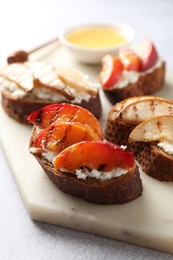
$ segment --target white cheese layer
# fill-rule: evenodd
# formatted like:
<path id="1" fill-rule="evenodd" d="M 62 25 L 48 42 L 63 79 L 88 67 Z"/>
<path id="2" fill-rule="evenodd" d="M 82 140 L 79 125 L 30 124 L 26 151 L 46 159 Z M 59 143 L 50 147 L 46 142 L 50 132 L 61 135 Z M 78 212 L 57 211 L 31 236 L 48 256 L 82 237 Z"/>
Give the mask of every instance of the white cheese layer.
<path id="1" fill-rule="evenodd" d="M 47 151 L 48 152 L 44 152 L 42 155 L 43 157 L 52 163 L 53 163 L 54 159 L 57 155 L 58 153 L 57 152 L 53 152 Z"/>
<path id="2" fill-rule="evenodd" d="M 157 145 L 161 148 L 167 153 L 170 155 L 173 155 L 173 142 L 167 141 L 162 141 L 164 142 L 159 142 Z"/>
<path id="3" fill-rule="evenodd" d="M 27 92 L 19 88 L 16 83 L 8 80 L 2 77 L 0 77 L 0 86 L 4 89 L 8 90 L 15 99 L 27 97 L 29 98 L 36 99 L 46 100 L 54 102 L 66 101 L 68 99 L 65 97 L 61 94 L 43 87 L 35 88 L 31 91 L 33 92 Z M 68 87 L 73 95 L 75 96 L 75 99 L 71 100 L 71 103 L 81 103 L 82 101 L 83 100 L 87 102 L 90 98 L 91 97 L 85 90 L 83 91 L 77 91 L 73 88 L 68 86 Z M 95 87 L 94 82 L 92 86 L 93 87 Z"/>
<path id="4" fill-rule="evenodd" d="M 86 170 L 88 169 L 82 170 L 76 170 L 76 173 L 75 173 L 78 179 L 84 179 L 84 180 L 88 177 L 92 178 L 96 178 L 98 180 L 103 180 L 101 181 L 109 180 L 116 177 L 120 177 L 122 175 L 126 174 L 128 171 L 125 169 L 118 167 L 118 168 L 111 171 L 107 172 L 98 171 L 94 169 L 90 171 Z"/>
<path id="5" fill-rule="evenodd" d="M 118 168 L 108 172 L 104 172 L 100 171 L 94 169 L 90 171 L 86 168 L 81 170 L 82 169 L 76 170 L 75 176 L 76 175 L 78 179 L 84 179 L 84 180 L 88 177 L 93 178 L 104 181 L 107 180 L 109 180 L 113 178 L 118 177 L 127 173 L 128 171 L 128 170 L 118 167 Z M 42 154 L 44 158 L 53 163 L 54 160 L 57 154 L 58 153 L 52 152 L 46 152 Z M 62 172 L 66 172 L 66 170 L 65 169 L 61 169 Z"/>
<path id="6" fill-rule="evenodd" d="M 117 88 L 121 88 L 120 89 L 125 87 L 129 84 L 137 82 L 137 81 L 141 75 L 142 76 L 143 76 L 147 74 L 151 73 L 156 69 L 160 67 L 161 67 L 161 66 L 163 62 L 161 59 L 158 59 L 155 65 L 151 68 L 143 72 L 131 71 L 124 70 L 123 73 L 123 74 L 121 78 L 116 84 L 111 87 L 111 89 Z"/>

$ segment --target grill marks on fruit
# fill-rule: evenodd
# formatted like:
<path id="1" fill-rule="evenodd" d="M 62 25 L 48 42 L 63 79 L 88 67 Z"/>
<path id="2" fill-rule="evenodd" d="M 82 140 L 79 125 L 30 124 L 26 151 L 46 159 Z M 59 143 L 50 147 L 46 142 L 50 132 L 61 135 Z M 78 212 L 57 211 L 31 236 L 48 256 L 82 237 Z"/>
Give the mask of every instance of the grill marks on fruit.
<path id="1" fill-rule="evenodd" d="M 43 116 L 44 111 L 41 109 L 38 114 L 36 118 L 36 120 L 37 124 L 41 124 Z"/>
<path id="2" fill-rule="evenodd" d="M 59 116 L 59 111 L 60 113 L 61 108 L 58 108 L 54 110 L 52 115 L 51 115 L 49 124 L 50 124 L 54 123 Z"/>
<path id="3" fill-rule="evenodd" d="M 158 121 L 157 124 L 156 124 L 159 131 L 160 133 L 162 130 L 162 122 L 160 121 Z"/>
<path id="4" fill-rule="evenodd" d="M 172 114 L 173 114 L 173 107 L 171 106 L 169 106 L 168 109 L 169 113 Z"/>
<path id="5" fill-rule="evenodd" d="M 54 67 L 53 67 L 49 64 L 45 62 L 33 62 L 29 61 L 31 62 L 25 62 L 21 64 L 17 63 L 8 65 L 1 69 L 0 72 L 1 77 L 5 78 L 10 81 L 15 82 L 17 87 L 22 90 L 26 92 L 32 92 L 35 88 L 39 88 L 39 89 L 43 88 L 46 89 L 51 90 L 55 93 L 61 94 L 63 96 L 68 100 L 73 100 L 75 99 L 75 95 L 73 93 L 72 88 L 65 84 L 61 81 L 57 72 Z"/>
<path id="6" fill-rule="evenodd" d="M 56 144 L 57 146 L 62 143 L 66 141 L 68 137 L 68 135 L 71 130 L 71 125 L 68 125 L 66 129 L 65 130 L 64 134 L 61 139 L 56 141 Z"/>
<path id="7" fill-rule="evenodd" d="M 149 96 L 144 99 L 140 99 L 132 103 L 128 104 L 123 108 L 121 110 L 117 116 L 115 111 L 117 111 L 116 107 L 112 109 L 112 113 L 114 116 L 115 120 L 128 123 L 133 124 L 133 123 L 138 124 L 145 120 L 146 120 L 155 116 L 168 115 L 173 115 L 173 104 L 172 100 L 151 96 L 150 98 Z M 122 107 L 118 103 L 118 108 Z"/>
<path id="8" fill-rule="evenodd" d="M 60 80 L 59 76 L 54 67 L 49 64 L 45 62 L 28 62 L 24 63 L 24 65 L 31 70 L 35 87 L 40 87 L 52 89 L 54 91 L 62 95 L 68 99 L 69 100 L 73 100 L 75 97 L 71 90 L 68 86 L 64 85 L 64 83 Z"/>
<path id="9" fill-rule="evenodd" d="M 46 118 L 47 122 L 48 120 L 48 125 L 49 125 L 55 122 L 56 120 L 57 118 L 58 120 L 60 110 L 62 109 L 60 108 L 56 108 L 58 109 L 54 109 L 52 112 L 51 114 L 50 112 L 50 116 Z M 37 115 L 36 119 L 36 123 L 40 125 L 44 122 L 41 122 L 45 120 L 45 113 L 46 115 L 47 113 L 43 110 L 45 109 L 40 109 Z"/>
<path id="10" fill-rule="evenodd" d="M 47 128 L 42 130 L 38 135 L 36 138 L 35 143 L 35 147 L 40 147 L 45 151 L 49 150 L 53 152 L 59 152 L 66 148 L 67 147 L 76 143 L 88 140 L 90 141 L 95 140 L 95 134 L 94 136 L 92 132 L 90 132 L 90 127 L 86 126 L 81 125 L 83 124 L 72 122 L 67 122 L 63 123 L 56 123 L 51 125 Z"/>
<path id="11" fill-rule="evenodd" d="M 136 120 L 137 119 L 139 118 L 138 111 L 137 107 L 134 105 L 133 110 Z"/>
<path id="12" fill-rule="evenodd" d="M 155 108 L 157 105 L 158 104 L 153 101 L 151 101 L 149 105 L 150 109 L 153 113 L 154 115 Z"/>
<path id="13" fill-rule="evenodd" d="M 98 170 L 99 171 L 104 171 L 105 168 L 107 164 L 100 164 Z"/>
<path id="14" fill-rule="evenodd" d="M 77 112 L 78 111 L 74 111 L 74 112 L 73 114 L 68 116 L 68 119 L 65 115 L 63 116 L 62 117 L 63 109 L 64 108 L 57 108 L 59 109 L 55 110 L 50 121 L 50 124 L 60 121 L 61 123 L 61 121 L 68 122 L 75 122 L 78 120 L 75 120 Z"/>
<path id="15" fill-rule="evenodd" d="M 68 140 L 67 140 L 72 127 L 71 125 L 67 125 L 66 129 L 65 127 L 64 130 L 64 131 L 61 137 L 58 141 L 57 138 L 57 134 L 59 131 L 59 129 L 55 126 L 57 125 L 52 125 L 46 135 L 44 139 L 44 145 L 46 149 L 50 149 L 50 150 L 59 152 L 65 149 Z"/>
<path id="16" fill-rule="evenodd" d="M 50 138 L 52 138 L 52 133 L 55 127 L 53 126 L 55 125 L 51 126 L 50 130 L 48 131 L 47 132 L 46 136 L 44 138 L 44 147 L 47 148 L 50 143 Z"/>

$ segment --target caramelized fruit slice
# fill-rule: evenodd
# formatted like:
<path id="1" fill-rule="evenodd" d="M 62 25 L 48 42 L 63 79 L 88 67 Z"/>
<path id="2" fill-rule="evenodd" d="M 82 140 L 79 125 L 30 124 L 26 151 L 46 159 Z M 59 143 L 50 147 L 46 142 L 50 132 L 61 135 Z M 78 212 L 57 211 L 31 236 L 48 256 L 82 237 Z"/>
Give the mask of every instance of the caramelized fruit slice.
<path id="1" fill-rule="evenodd" d="M 142 122 L 143 121 L 156 116 L 167 115 L 173 115 L 173 101 L 171 100 L 152 96 L 154 97 L 150 97 L 143 99 L 137 100 L 137 101 L 127 105 L 119 114 L 116 120 L 120 119 L 119 120 L 127 123 L 131 123 L 138 124 Z"/>
<path id="2" fill-rule="evenodd" d="M 134 157 L 132 152 L 129 152 L 115 145 L 108 142 L 100 142 L 92 141 L 94 142 L 85 141 L 73 145 L 69 147 L 62 151 L 59 155 L 55 157 L 54 162 L 54 166 L 56 170 L 63 171 L 70 173 L 75 173 L 77 169 L 81 169 L 85 167 L 89 169 L 95 169 L 101 171 L 110 171 L 119 167 L 123 168 L 128 170 L 134 166 Z"/>
<path id="3" fill-rule="evenodd" d="M 165 116 L 159 116 L 151 118 L 147 120 L 146 120 L 133 129 L 129 137 L 129 141 L 135 141 L 146 142 L 159 141 L 164 140 L 173 141 L 173 116 L 169 116 L 167 115 Z"/>
<path id="4" fill-rule="evenodd" d="M 27 119 L 32 123 L 42 128 L 45 128 L 51 124 L 55 122 L 59 123 L 66 122 L 79 122 L 83 124 L 83 125 L 87 125 L 91 127 L 98 136 L 102 139 L 103 135 L 101 127 L 98 121 L 93 114 L 89 112 L 89 111 L 81 107 L 74 105 L 68 104 L 62 103 L 64 104 L 55 104 L 47 106 L 39 110 L 33 112 L 29 115 Z"/>
<path id="5" fill-rule="evenodd" d="M 0 69 L 0 75 L 8 80 L 16 83 L 18 87 L 27 92 L 32 90 L 34 86 L 34 79 L 31 71 L 28 67 L 23 64 L 18 63 L 14 63 L 6 66 Z"/>
<path id="6" fill-rule="evenodd" d="M 140 71 L 142 64 L 142 62 L 140 58 L 132 49 L 128 48 L 123 48 L 119 50 L 119 56 L 124 66 L 124 70 L 125 69 L 129 71 L 133 70 L 134 71 Z"/>
<path id="7" fill-rule="evenodd" d="M 85 126 L 79 123 L 69 122 L 68 123 L 54 124 L 51 125 L 45 129 L 44 129 L 38 134 L 34 140 L 32 145 L 36 148 L 40 148 L 41 151 L 47 151 L 58 152 L 58 153 L 63 150 L 67 147 L 78 142 L 84 141 L 86 140 L 93 141 L 91 140 L 102 141 L 99 137 L 89 126 Z"/>
<path id="8" fill-rule="evenodd" d="M 100 81 L 104 89 L 108 89 L 118 82 L 122 75 L 123 71 L 124 68 L 120 58 L 115 57 L 111 55 L 107 55 L 103 57 L 102 62 L 102 69 L 99 76 Z"/>

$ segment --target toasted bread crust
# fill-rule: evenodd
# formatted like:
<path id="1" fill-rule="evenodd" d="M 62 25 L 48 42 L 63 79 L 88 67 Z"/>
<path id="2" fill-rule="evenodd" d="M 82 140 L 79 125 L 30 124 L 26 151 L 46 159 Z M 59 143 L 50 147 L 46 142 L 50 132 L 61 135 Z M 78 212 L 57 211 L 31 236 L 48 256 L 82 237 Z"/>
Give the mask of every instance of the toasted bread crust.
<path id="1" fill-rule="evenodd" d="M 153 142 L 149 143 L 139 143 L 133 146 L 133 151 L 135 152 L 135 156 L 139 163 L 140 163 L 142 170 L 150 176 L 161 181 L 169 182 L 173 182 L 173 156 L 168 154 L 162 149 L 158 147 L 156 142 Z"/>
<path id="2" fill-rule="evenodd" d="M 29 123 L 26 119 L 27 115 L 28 115 L 32 112 L 45 106 L 50 104 L 57 103 L 70 103 L 70 101 L 68 102 L 65 100 L 60 101 L 62 102 L 54 102 L 43 100 L 34 100 L 30 98 L 23 98 L 17 99 L 13 98 L 9 92 L 5 90 L 4 89 L 1 93 L 2 99 L 1 97 L 1 102 L 3 107 L 5 111 L 8 115 L 16 120 L 21 123 Z M 72 104 L 78 105 L 82 107 L 87 109 L 97 117 L 95 118 L 100 118 L 101 114 L 101 104 L 99 94 L 99 92 L 98 92 L 92 96 L 88 102 L 87 101 L 83 101 L 80 103 L 74 103 Z"/>
<path id="3" fill-rule="evenodd" d="M 113 106 L 108 115 L 107 121 L 106 124 L 105 131 L 104 135 L 106 140 L 113 143 L 120 145 L 128 145 L 128 138 L 132 130 L 134 129 L 135 125 L 125 124 L 122 122 L 116 121 L 116 117 L 118 116 L 118 112 L 116 110 L 116 106 L 117 105 Z"/>
<path id="4" fill-rule="evenodd" d="M 73 196 L 82 198 L 87 201 L 97 204 L 119 204 L 126 203 L 135 199 L 142 195 L 142 184 L 137 165 L 134 169 L 132 169 L 125 175 L 106 181 L 101 181 L 94 179 L 83 180 L 76 177 L 76 175 L 66 173 L 62 173 L 58 171 L 55 171 L 51 163 L 45 159 L 40 155 L 34 155 L 51 181 L 61 190 L 66 193 L 73 195 Z"/>
<path id="5" fill-rule="evenodd" d="M 141 75 L 137 81 L 137 82 L 129 84 L 126 87 L 122 88 L 109 89 L 105 91 L 111 92 L 114 94 L 116 102 L 117 101 L 119 101 L 125 99 L 129 97 L 146 95 L 150 95 L 158 91 L 162 88 L 164 82 L 165 70 L 165 62 L 163 62 L 161 66 L 153 71 L 144 75 Z"/>

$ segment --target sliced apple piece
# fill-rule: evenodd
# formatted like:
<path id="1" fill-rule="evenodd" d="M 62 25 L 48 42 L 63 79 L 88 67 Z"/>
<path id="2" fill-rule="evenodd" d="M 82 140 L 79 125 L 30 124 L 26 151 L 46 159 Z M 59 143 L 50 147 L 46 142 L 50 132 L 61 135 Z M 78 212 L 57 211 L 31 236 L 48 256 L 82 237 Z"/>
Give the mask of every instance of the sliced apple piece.
<path id="1" fill-rule="evenodd" d="M 65 103 L 61 103 L 63 104 L 55 104 L 46 106 L 43 108 L 39 110 L 32 112 L 27 118 L 29 122 L 34 124 L 41 128 L 45 128 L 51 124 L 55 122 L 59 123 L 68 122 L 80 122 L 81 124 L 90 126 L 97 135 L 102 139 L 103 139 L 103 133 L 99 122 L 93 114 L 87 110 L 79 106 Z"/>
<path id="2" fill-rule="evenodd" d="M 157 116 L 146 120 L 134 128 L 129 137 L 129 141 L 132 142 L 146 142 L 159 141 L 164 140 L 173 141 L 173 116 L 168 115 L 164 116 Z"/>
<path id="3" fill-rule="evenodd" d="M 141 70 L 142 62 L 140 58 L 132 49 L 128 48 L 123 48 L 119 50 L 119 56 L 124 66 L 124 69 L 129 71 L 133 70 L 134 71 L 139 71 Z"/>
<path id="4" fill-rule="evenodd" d="M 103 57 L 102 62 L 102 69 L 99 76 L 100 81 L 104 89 L 108 89 L 118 82 L 122 75 L 124 67 L 122 63 L 120 58 L 115 57 L 111 55 L 107 55 Z"/>
<path id="5" fill-rule="evenodd" d="M 124 150 L 118 146 L 107 142 L 100 142 L 92 141 L 94 142 L 85 141 L 83 142 L 77 143 L 69 147 L 62 151 L 59 155 L 55 157 L 54 162 L 54 166 L 56 170 L 62 171 L 70 173 L 75 173 L 79 169 L 86 167 L 88 169 L 95 169 L 101 171 L 110 171 L 119 167 L 127 170 L 134 167 L 134 158 L 133 153 L 128 151 Z"/>
<path id="6" fill-rule="evenodd" d="M 141 71 L 144 71 L 154 66 L 158 59 L 158 54 L 156 48 L 154 44 L 150 39 L 147 39 L 141 43 L 136 51 L 140 58 L 141 58 L 142 62 Z"/>
<path id="7" fill-rule="evenodd" d="M 67 123 L 56 124 L 56 123 L 51 125 L 45 129 L 42 130 L 35 138 L 33 142 L 33 147 L 38 148 L 42 151 L 60 152 L 69 146 L 78 142 L 85 141 L 85 140 L 94 141 L 92 140 L 98 141 L 102 141 L 99 137 L 93 130 L 90 126 L 85 126 L 79 123 L 73 122 L 65 122 Z"/>
<path id="8" fill-rule="evenodd" d="M 173 115 L 173 101 L 164 98 L 151 96 L 152 97 L 147 96 L 149 97 L 143 99 L 139 99 L 135 102 L 129 103 L 120 111 L 118 117 L 117 115 L 117 120 L 125 122 L 131 124 L 138 124 L 145 120 L 150 118 L 152 117 L 164 115 Z"/>
<path id="9" fill-rule="evenodd" d="M 26 92 L 28 92 L 32 90 L 34 86 L 34 80 L 32 72 L 25 64 L 18 63 L 15 63 L 8 65 L 0 69 L 0 76 L 5 78 L 10 81 L 15 82 L 18 87 Z"/>

